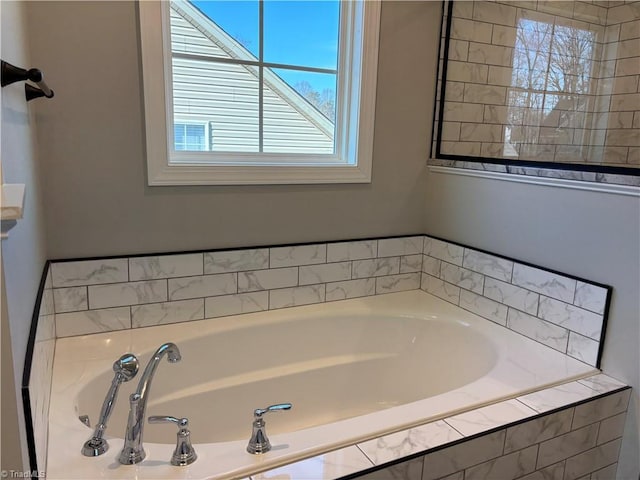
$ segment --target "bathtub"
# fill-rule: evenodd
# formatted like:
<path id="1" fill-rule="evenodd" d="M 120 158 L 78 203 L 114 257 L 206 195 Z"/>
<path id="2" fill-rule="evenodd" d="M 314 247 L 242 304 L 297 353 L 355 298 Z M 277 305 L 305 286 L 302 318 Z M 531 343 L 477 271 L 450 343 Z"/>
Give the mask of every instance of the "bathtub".
<path id="1" fill-rule="evenodd" d="M 239 478 L 291 462 L 557 384 L 594 374 L 598 370 L 453 305 L 418 290 L 358 299 L 191 322 L 57 340 L 51 398 L 47 473 L 49 479 L 220 479 Z M 113 375 L 111 363 L 126 351 L 138 355 L 142 370 L 155 349 L 167 340 L 178 344 L 183 360 L 175 365 L 162 361 L 153 380 L 146 414 L 188 417 L 198 460 L 189 467 L 173 467 L 168 463 L 175 444 L 175 426 L 146 424 L 144 438 L 147 459 L 135 466 L 121 466 L 117 461 L 127 421 L 128 395 L 135 390 L 139 377 L 123 385 L 107 429 L 110 451 L 98 458 L 81 457 L 80 448 L 93 432 L 77 419 L 86 413 L 94 424 Z M 270 414 L 265 417 L 273 450 L 259 457 L 245 452 L 251 429 L 253 409 L 284 402 L 293 403 L 291 411 Z"/>

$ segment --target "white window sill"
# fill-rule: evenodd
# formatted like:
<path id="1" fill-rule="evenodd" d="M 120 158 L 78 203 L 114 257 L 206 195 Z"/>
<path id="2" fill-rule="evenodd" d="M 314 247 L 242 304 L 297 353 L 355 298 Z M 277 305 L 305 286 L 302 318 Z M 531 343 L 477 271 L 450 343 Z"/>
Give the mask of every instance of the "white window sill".
<path id="1" fill-rule="evenodd" d="M 154 186 L 187 185 L 231 185 L 286 184 L 315 184 L 338 183 L 371 183 L 371 170 L 370 165 L 366 167 L 352 166 L 225 166 L 214 167 L 208 166 L 181 166 L 169 165 L 159 169 L 150 169 L 149 180 L 149 185 Z"/>

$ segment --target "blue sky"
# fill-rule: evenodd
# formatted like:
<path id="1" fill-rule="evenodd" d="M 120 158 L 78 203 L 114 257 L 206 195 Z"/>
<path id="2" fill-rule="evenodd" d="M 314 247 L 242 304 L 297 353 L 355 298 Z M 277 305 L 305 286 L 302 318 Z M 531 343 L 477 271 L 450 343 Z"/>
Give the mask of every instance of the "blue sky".
<path id="1" fill-rule="evenodd" d="M 338 26 L 339 8 L 337 0 L 305 1 L 295 1 L 267 0 L 264 4 L 264 60 L 268 62 L 332 69 L 337 67 Z M 259 46 L 258 24 L 259 20 L 259 8 L 257 0 L 192 0 L 192 3 L 213 20 L 257 57 Z M 306 80 L 317 90 L 321 91 L 325 88 L 335 89 L 335 75 L 302 72 L 280 69 L 277 73 L 293 86 L 300 81 Z"/>

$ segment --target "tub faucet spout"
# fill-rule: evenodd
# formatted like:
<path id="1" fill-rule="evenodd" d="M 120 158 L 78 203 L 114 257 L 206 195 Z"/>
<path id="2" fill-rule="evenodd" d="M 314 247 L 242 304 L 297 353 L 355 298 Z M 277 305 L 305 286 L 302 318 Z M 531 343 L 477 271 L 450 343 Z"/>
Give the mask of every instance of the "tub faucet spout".
<path id="1" fill-rule="evenodd" d="M 177 346 L 173 343 L 168 342 L 160 346 L 151 358 L 145 369 L 135 392 L 130 397 L 130 408 L 125 436 L 125 441 L 124 446 L 119 456 L 119 463 L 126 465 L 131 465 L 141 462 L 146 456 L 143 445 L 143 434 L 147 402 L 151 383 L 161 359 L 166 355 L 169 363 L 178 363 L 181 359 L 181 355 Z"/>

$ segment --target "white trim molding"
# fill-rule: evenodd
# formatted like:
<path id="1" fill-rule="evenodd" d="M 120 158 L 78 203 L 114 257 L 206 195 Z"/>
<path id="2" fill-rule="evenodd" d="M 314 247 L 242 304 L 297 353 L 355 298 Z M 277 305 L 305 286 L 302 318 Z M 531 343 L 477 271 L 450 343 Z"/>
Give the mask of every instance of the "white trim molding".
<path id="1" fill-rule="evenodd" d="M 468 169 L 464 168 L 440 166 L 429 165 L 428 168 L 430 172 L 449 175 L 457 175 L 491 179 L 495 180 L 515 182 L 564 188 L 570 189 L 583 190 L 629 196 L 640 197 L 640 187 L 636 186 L 623 185 L 584 181 L 561 178 L 543 177 L 517 174 Z"/>

